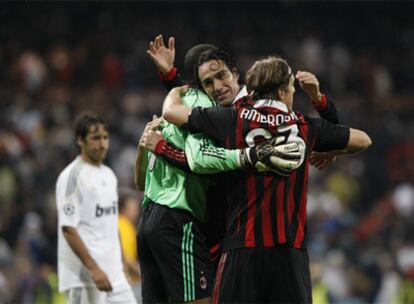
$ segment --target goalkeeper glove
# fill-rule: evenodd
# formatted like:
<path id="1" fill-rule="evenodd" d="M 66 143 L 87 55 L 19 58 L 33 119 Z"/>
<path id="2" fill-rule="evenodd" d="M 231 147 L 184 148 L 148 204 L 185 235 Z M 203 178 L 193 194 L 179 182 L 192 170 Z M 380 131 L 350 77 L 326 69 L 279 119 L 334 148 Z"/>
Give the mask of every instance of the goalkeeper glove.
<path id="1" fill-rule="evenodd" d="M 259 172 L 270 171 L 282 176 L 288 176 L 292 170 L 296 169 L 302 163 L 301 158 L 301 149 L 297 143 L 279 144 L 286 140 L 284 136 L 281 136 L 269 139 L 254 147 L 243 149 L 240 154 L 240 162 L 242 167 L 245 168 L 255 167 Z"/>

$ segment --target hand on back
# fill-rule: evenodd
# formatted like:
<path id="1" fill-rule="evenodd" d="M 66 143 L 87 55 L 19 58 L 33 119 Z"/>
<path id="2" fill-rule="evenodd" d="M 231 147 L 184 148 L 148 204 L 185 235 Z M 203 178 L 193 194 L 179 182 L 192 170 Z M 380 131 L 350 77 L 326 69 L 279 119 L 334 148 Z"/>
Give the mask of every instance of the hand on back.
<path id="1" fill-rule="evenodd" d="M 164 118 L 160 117 L 159 118 L 155 115 L 154 114 L 153 119 L 153 120 L 148 123 L 147 123 L 146 127 L 143 132 L 139 142 L 139 146 L 143 147 L 153 152 L 154 152 L 157 145 L 160 140 L 164 139 L 160 131 L 158 130 Z"/>

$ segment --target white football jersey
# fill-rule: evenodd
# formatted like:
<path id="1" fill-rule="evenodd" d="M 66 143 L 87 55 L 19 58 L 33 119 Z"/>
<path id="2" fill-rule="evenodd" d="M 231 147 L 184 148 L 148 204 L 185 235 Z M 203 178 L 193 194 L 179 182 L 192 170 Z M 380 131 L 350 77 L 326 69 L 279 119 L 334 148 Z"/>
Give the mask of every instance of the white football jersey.
<path id="1" fill-rule="evenodd" d="M 104 165 L 94 166 L 85 162 L 79 156 L 65 168 L 58 177 L 56 188 L 56 198 L 58 214 L 58 268 L 59 288 L 61 292 L 74 287 L 95 286 L 86 268 L 70 247 L 62 233 L 62 226 L 68 226 L 76 228 L 81 238 L 85 244 L 90 254 L 108 277 L 115 292 L 129 286 L 123 271 L 121 251 L 118 230 L 118 207 L 117 180 L 112 170 Z"/>

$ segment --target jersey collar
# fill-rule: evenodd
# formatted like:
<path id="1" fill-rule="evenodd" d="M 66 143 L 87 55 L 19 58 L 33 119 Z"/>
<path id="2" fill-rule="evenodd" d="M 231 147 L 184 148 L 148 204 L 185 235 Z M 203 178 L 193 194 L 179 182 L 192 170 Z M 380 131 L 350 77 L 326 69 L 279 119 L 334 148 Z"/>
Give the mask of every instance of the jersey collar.
<path id="1" fill-rule="evenodd" d="M 237 95 L 236 96 L 232 103 L 233 106 L 235 102 L 240 99 L 248 95 L 247 89 L 245 85 L 243 85 L 241 89 Z"/>
<path id="2" fill-rule="evenodd" d="M 287 108 L 286 104 L 278 100 L 265 99 L 256 100 L 253 106 L 254 108 L 263 107 L 270 107 L 278 109 L 285 112 L 289 112 L 288 108 Z"/>

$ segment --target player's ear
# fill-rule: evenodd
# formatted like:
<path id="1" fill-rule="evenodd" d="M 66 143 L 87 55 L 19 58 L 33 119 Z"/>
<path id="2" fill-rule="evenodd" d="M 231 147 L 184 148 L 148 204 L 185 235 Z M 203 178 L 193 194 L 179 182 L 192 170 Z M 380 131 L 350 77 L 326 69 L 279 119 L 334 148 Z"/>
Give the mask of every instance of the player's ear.
<path id="1" fill-rule="evenodd" d="M 285 97 L 286 93 L 284 89 L 283 88 L 279 88 L 277 91 L 277 95 L 279 100 L 283 101 Z"/>
<path id="2" fill-rule="evenodd" d="M 76 140 L 76 142 L 79 147 L 80 148 L 84 142 L 84 139 L 80 136 L 78 136 Z"/>
<path id="3" fill-rule="evenodd" d="M 232 73 L 235 79 L 238 81 L 240 76 L 239 75 L 239 74 L 236 69 L 233 69 Z"/>

